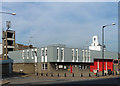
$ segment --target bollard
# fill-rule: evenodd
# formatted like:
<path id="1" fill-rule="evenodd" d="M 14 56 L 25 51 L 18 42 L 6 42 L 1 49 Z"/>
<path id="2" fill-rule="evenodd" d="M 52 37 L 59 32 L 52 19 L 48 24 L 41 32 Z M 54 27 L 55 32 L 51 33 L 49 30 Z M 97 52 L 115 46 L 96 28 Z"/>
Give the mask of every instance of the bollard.
<path id="1" fill-rule="evenodd" d="M 46 73 L 46 76 L 48 76 L 48 73 Z"/>
<path id="2" fill-rule="evenodd" d="M 99 77 L 99 75 L 100 74 L 96 73 L 96 76 Z"/>
<path id="3" fill-rule="evenodd" d="M 89 72 L 89 77 L 91 77 L 91 74 Z"/>
<path id="4" fill-rule="evenodd" d="M 97 74 L 97 77 L 99 77 L 99 74 Z"/>
<path id="5" fill-rule="evenodd" d="M 117 71 L 116 74 L 117 76 Z"/>
<path id="6" fill-rule="evenodd" d="M 114 71 L 113 74 L 114 76 Z"/>
<path id="7" fill-rule="evenodd" d="M 41 73 L 41 76 L 43 76 L 43 73 Z"/>
<path id="8" fill-rule="evenodd" d="M 53 77 L 53 74 L 51 72 L 51 77 Z"/>
<path id="9" fill-rule="evenodd" d="M 83 73 L 81 73 L 81 77 L 83 77 Z"/>
<path id="10" fill-rule="evenodd" d="M 72 75 L 74 78 L 74 73 Z"/>
<path id="11" fill-rule="evenodd" d="M 38 72 L 37 75 L 38 77 Z"/>
<path id="12" fill-rule="evenodd" d="M 105 75 L 106 77 L 106 72 Z"/>
<path id="13" fill-rule="evenodd" d="M 59 72 L 57 76 L 59 77 Z"/>
<path id="14" fill-rule="evenodd" d="M 66 73 L 64 75 L 66 78 Z"/>

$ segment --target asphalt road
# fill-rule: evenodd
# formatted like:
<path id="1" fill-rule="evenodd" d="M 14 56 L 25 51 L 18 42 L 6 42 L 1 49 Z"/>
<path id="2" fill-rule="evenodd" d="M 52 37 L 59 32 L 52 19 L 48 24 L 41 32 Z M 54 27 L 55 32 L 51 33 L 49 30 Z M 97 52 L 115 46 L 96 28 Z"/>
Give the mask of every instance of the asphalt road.
<path id="1" fill-rule="evenodd" d="M 37 85 L 42 86 L 120 86 L 120 77 L 118 78 L 119 77 L 114 78 L 102 79 L 94 79 L 80 80 L 74 81 L 76 80 L 68 79 L 70 80 L 66 79 L 61 78 L 63 79 L 58 78 L 60 79 L 56 79 L 52 78 L 54 79 L 50 79 L 46 78 L 48 79 L 44 78 L 45 79 L 41 78 L 38 78 L 24 77 L 19 78 L 21 77 L 13 77 L 15 78 L 10 78 L 10 83 L 2 86 L 35 86 L 35 85 L 39 86 Z"/>
<path id="2" fill-rule="evenodd" d="M 105 79 L 91 80 L 79 81 L 70 82 L 62 83 L 60 84 L 63 84 L 66 85 L 64 84 L 68 85 L 66 84 L 73 85 L 77 85 L 90 86 L 120 86 L 120 76 L 119 78 L 115 78 Z"/>

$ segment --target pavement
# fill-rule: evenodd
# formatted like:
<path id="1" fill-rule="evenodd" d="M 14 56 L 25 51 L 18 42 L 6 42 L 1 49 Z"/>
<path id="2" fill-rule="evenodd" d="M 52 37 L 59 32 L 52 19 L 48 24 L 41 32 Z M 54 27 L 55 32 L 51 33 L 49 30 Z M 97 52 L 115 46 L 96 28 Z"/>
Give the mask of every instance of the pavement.
<path id="1" fill-rule="evenodd" d="M 19 76 L 15 77 L 16 76 L 12 77 L 7 77 L 3 79 L 1 79 L 2 83 L 2 85 L 14 85 L 12 86 L 17 85 L 27 85 L 27 86 L 31 84 L 33 85 L 38 84 L 53 84 L 68 83 L 66 84 L 71 83 L 77 82 L 77 83 L 81 81 L 85 81 L 98 80 L 98 81 L 103 80 L 108 80 L 113 78 L 113 80 L 119 77 L 119 75 L 102 76 L 96 77 L 97 76 L 87 77 L 82 77 L 78 76 L 74 77 L 70 76 L 65 77 L 61 77 L 53 76 L 55 77 L 47 76 L 43 76 L 29 75 L 21 75 L 23 76 Z M 116 83 L 115 81 L 114 84 Z"/>
<path id="2" fill-rule="evenodd" d="M 10 82 L 11 81 L 5 79 L 3 80 L 2 80 L 0 84 L 9 84 Z"/>

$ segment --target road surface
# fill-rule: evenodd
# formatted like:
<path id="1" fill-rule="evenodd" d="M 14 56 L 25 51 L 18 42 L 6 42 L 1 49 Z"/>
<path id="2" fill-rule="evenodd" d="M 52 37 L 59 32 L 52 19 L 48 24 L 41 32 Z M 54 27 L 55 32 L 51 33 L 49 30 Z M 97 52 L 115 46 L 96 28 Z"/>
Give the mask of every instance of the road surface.
<path id="1" fill-rule="evenodd" d="M 38 77 L 14 77 L 10 78 L 5 78 L 11 82 L 8 84 L 2 85 L 5 86 L 17 86 L 15 85 L 20 86 L 32 86 L 36 85 L 45 86 L 120 86 L 120 77 L 103 78 L 101 80 L 101 77 L 87 78 L 82 77 L 84 78 L 76 77 L 78 78 L 67 77 L 69 78 L 65 77 L 67 78 L 63 77 L 56 77 L 50 78 L 52 77 L 45 78 L 47 77 L 42 78 Z"/>

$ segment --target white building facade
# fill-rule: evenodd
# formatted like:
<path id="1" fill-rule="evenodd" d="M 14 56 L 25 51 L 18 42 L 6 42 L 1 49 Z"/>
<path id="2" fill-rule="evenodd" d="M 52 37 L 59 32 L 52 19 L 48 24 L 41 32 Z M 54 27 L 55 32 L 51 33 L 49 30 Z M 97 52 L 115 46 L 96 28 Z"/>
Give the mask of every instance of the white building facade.
<path id="1" fill-rule="evenodd" d="M 89 50 L 93 50 L 100 51 L 102 50 L 102 46 L 99 44 L 98 40 L 98 36 L 93 36 L 92 41 L 92 43 L 90 47 L 89 45 Z"/>

